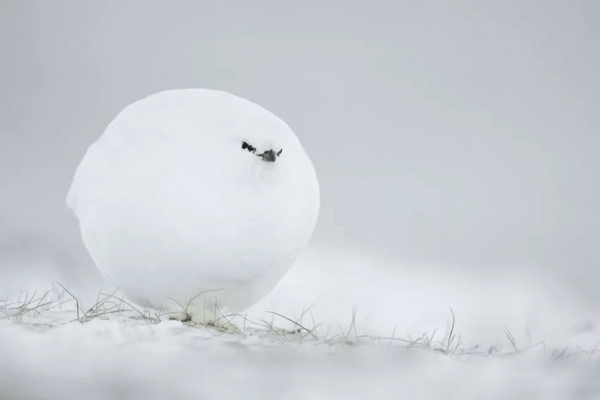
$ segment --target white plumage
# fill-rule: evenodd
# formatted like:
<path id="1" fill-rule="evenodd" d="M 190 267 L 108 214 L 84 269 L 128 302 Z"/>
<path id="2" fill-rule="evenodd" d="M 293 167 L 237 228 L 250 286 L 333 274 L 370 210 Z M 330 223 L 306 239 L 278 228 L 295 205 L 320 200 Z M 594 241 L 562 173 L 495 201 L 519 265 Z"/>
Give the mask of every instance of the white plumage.
<path id="1" fill-rule="evenodd" d="M 316 223 L 319 206 L 319 188 L 314 168 L 296 136 L 284 122 L 265 109 L 249 101 L 224 92 L 202 89 L 164 91 L 148 97 L 125 108 L 107 128 L 99 140 L 90 147 L 76 172 L 67 200 L 79 220 L 83 241 L 96 264 L 108 280 L 119 286 L 133 300 L 156 308 L 173 309 L 178 307 L 168 296 L 185 305 L 199 293 L 212 290 L 196 298 L 187 311 L 194 319 L 213 317 L 215 297 L 221 310 L 232 312 L 243 310 L 268 294 L 293 264 L 300 251 L 306 246 Z"/>

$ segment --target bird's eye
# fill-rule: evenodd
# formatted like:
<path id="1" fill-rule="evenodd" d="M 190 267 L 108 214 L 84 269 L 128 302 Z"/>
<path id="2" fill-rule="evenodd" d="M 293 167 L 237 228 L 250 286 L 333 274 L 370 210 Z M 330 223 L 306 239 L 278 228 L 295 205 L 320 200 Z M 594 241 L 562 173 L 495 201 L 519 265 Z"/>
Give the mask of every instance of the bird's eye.
<path id="1" fill-rule="evenodd" d="M 254 153 L 256 150 L 256 148 L 255 148 L 246 142 L 244 141 L 242 141 L 242 149 L 248 149 L 248 151 Z"/>
<path id="2" fill-rule="evenodd" d="M 281 148 L 279 152 L 277 152 L 277 156 L 280 156 L 283 150 Z"/>

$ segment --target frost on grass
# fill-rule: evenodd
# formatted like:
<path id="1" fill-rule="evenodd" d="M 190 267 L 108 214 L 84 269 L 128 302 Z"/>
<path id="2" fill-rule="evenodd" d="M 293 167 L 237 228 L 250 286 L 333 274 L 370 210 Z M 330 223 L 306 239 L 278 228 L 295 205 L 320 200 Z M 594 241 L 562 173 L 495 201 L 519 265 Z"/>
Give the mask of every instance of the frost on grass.
<path id="1" fill-rule="evenodd" d="M 448 309 L 448 330 L 425 332 L 417 337 L 402 334 L 398 326 L 387 336 L 374 336 L 360 330 L 356 323 L 357 308 L 350 309 L 347 325 L 333 326 L 313 318 L 313 306 L 304 309 L 294 317 L 267 310 L 263 319 L 250 319 L 240 314 L 226 315 L 217 310 L 203 321 L 172 320 L 173 314 L 141 307 L 123 298 L 117 291 L 98 294 L 93 304 L 85 305 L 65 287 L 57 283 L 54 289 L 41 293 L 22 292 L 17 299 L 0 299 L 0 399 L 5 393 L 18 393 L 23 398 L 202 398 L 208 396 L 227 397 L 242 395 L 246 398 L 326 398 L 330 397 L 365 398 L 375 395 L 379 398 L 394 398 L 399 392 L 408 397 L 438 398 L 442 395 L 463 398 L 592 398 L 600 392 L 597 376 L 600 357 L 598 348 L 549 348 L 542 342 L 524 345 L 517 342 L 508 328 L 504 328 L 505 342 L 466 347 L 461 338 L 459 315 Z M 179 304 L 181 311 L 174 314 L 184 315 L 189 304 Z"/>

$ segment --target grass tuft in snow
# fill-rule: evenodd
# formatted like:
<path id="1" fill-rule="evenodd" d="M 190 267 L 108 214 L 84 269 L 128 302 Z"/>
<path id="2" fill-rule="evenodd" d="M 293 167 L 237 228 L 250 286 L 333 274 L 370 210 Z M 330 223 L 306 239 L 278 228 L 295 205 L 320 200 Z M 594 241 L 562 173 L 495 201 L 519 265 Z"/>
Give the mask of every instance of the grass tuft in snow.
<path id="1" fill-rule="evenodd" d="M 477 346 L 467 349 L 463 347 L 462 336 L 457 330 L 457 321 L 454 311 L 450 307 L 451 323 L 446 335 L 440 340 L 436 340 L 437 329 L 414 338 L 409 335 L 402 337 L 397 335 L 398 325 L 394 328 L 389 337 L 373 336 L 366 334 L 359 335 L 356 326 L 357 309 L 353 306 L 349 325 L 345 327 L 340 325 L 337 333 L 330 334 L 331 327 L 326 328 L 322 322 L 316 323 L 311 310 L 314 304 L 302 311 L 297 319 L 272 311 L 265 311 L 272 316 L 270 323 L 265 320 L 252 321 L 242 314 L 232 314 L 226 315 L 215 305 L 212 318 L 193 322 L 188 311 L 190 306 L 203 292 L 193 297 L 184 305 L 172 299 L 182 310 L 165 312 L 134 305 L 117 294 L 118 289 L 110 293 L 99 292 L 93 305 L 86 309 L 75 295 L 61 284 L 56 281 L 57 286 L 38 296 L 36 291 L 31 295 L 26 291 L 21 292 L 16 301 L 0 300 L 0 320 L 9 320 L 15 323 L 45 329 L 50 329 L 76 322 L 84 324 L 94 320 L 116 320 L 126 325 L 137 324 L 157 324 L 163 321 L 177 319 L 190 328 L 239 337 L 257 336 L 264 340 L 291 343 L 344 347 L 371 344 L 382 348 L 399 349 L 415 349 L 455 357 L 479 356 L 484 357 L 513 357 L 527 352 L 536 351 L 546 359 L 554 361 L 562 361 L 578 357 L 600 362 L 600 350 L 597 346 L 591 350 L 577 349 L 571 350 L 567 347 L 547 351 L 546 344 L 542 341 L 521 349 L 507 326 L 503 326 L 503 330 L 510 347 L 499 344 L 493 345 L 485 350 Z M 173 318 L 174 315 L 184 315 L 183 319 Z M 280 324 L 290 326 L 283 328 Z"/>

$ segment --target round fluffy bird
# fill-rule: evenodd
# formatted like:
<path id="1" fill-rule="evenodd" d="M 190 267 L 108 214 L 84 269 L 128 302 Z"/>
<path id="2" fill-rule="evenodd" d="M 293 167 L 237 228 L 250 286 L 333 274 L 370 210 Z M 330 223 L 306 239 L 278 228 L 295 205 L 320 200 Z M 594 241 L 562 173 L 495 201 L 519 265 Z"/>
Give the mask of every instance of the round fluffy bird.
<path id="1" fill-rule="evenodd" d="M 96 265 L 108 280 L 120 288 L 133 300 L 146 306 L 181 312 L 181 318 L 198 320 L 212 319 L 217 311 L 237 312 L 247 308 L 268 294 L 293 264 L 301 250 L 306 246 L 316 224 L 320 202 L 318 182 L 314 168 L 298 139 L 286 123 L 265 109 L 247 100 L 222 91 L 201 89 L 167 91 L 152 95 L 128 106 L 110 123 L 101 137 L 90 147 L 76 171 L 66 202 L 78 217 L 83 241 Z"/>

